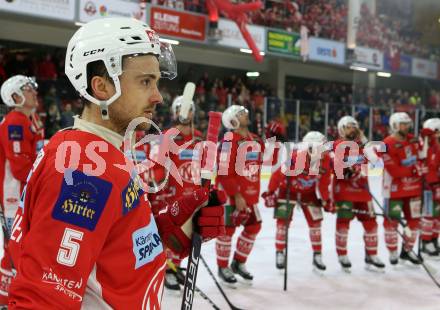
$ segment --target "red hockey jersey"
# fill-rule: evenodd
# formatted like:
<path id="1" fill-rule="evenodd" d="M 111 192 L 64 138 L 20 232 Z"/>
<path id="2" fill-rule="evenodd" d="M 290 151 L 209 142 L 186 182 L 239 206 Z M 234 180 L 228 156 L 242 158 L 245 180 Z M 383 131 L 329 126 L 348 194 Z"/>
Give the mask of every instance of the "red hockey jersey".
<path id="1" fill-rule="evenodd" d="M 17 270 L 17 276 L 12 282 L 9 294 L 9 308 L 46 309 L 159 309 L 163 286 L 166 259 L 161 239 L 149 203 L 137 177 L 129 169 L 134 169 L 120 150 L 122 137 L 102 127 L 81 120 L 81 130 L 67 130 L 57 133 L 39 155 L 35 163 L 23 193 L 22 203 L 16 215 L 9 244 Z"/>
<path id="2" fill-rule="evenodd" d="M 342 148 L 344 142 L 353 142 L 340 139 L 334 142 L 333 148 L 335 156 L 333 161 L 334 173 L 335 171 L 333 192 L 335 201 L 367 202 L 371 200 L 371 196 L 368 190 L 368 186 L 367 167 L 368 161 L 364 154 L 364 150 L 360 142 L 356 142 L 359 147 L 357 154 L 351 155 L 350 151 L 347 147 L 344 153 L 340 153 L 343 151 L 338 151 L 338 147 Z M 349 163 L 351 167 L 344 168 L 343 173 L 343 179 L 338 174 L 338 165 L 343 162 Z M 343 159 L 339 157 L 343 155 Z"/>
<path id="3" fill-rule="evenodd" d="M 218 157 L 218 169 L 216 182 L 220 187 L 224 189 L 232 205 L 235 204 L 234 194 L 241 193 L 241 194 L 249 206 L 258 203 L 260 191 L 260 176 L 264 150 L 264 145 L 261 139 L 256 135 L 251 133 L 246 138 L 234 132 L 227 132 L 220 145 L 220 154 Z M 240 147 L 243 143 L 247 143 L 247 153 L 245 147 Z M 253 145 L 252 150 L 250 145 Z"/>
<path id="4" fill-rule="evenodd" d="M 417 162 L 419 159 L 419 151 L 420 147 L 418 139 L 412 135 L 408 135 L 406 140 L 402 141 L 398 141 L 394 136 L 389 136 L 384 139 L 386 150 L 382 155 L 384 162 L 384 186 L 387 191 L 389 189 L 390 198 L 415 197 L 421 195 L 422 187 L 422 178 L 418 175 L 416 167 Z M 387 192 L 384 196 L 388 196 Z"/>
<path id="5" fill-rule="evenodd" d="M 13 110 L 7 114 L 0 124 L 0 203 L 5 207 L 5 216 L 9 218 L 13 218 L 17 210 L 19 204 L 21 192 L 29 172 L 38 152 L 44 146 L 44 132 L 40 126 L 38 118 L 34 117 L 30 118 L 21 112 Z"/>
<path id="6" fill-rule="evenodd" d="M 310 166 L 310 155 L 307 154 L 307 151 L 301 151 L 292 153 L 292 171 L 294 168 L 297 160 L 304 160 L 305 162 L 303 171 L 297 175 L 290 176 L 290 196 L 291 200 L 296 200 L 296 194 L 301 193 L 301 201 L 306 202 L 311 202 L 319 199 L 326 201 L 330 199 L 329 188 L 331 181 L 331 161 L 329 153 L 325 152 L 321 154 L 320 162 L 316 164 L 311 164 L 315 171 L 311 171 Z M 280 167 L 278 170 L 273 173 L 270 179 L 268 189 L 269 192 L 274 192 L 278 190 L 277 198 L 286 199 L 287 178 Z"/>
<path id="7" fill-rule="evenodd" d="M 194 130 L 194 134 L 185 135 L 180 132 L 174 139 L 174 143 L 180 148 L 175 152 L 170 152 L 169 155 L 171 160 L 174 164 L 181 179 L 181 184 L 171 173 L 169 176 L 167 185 L 165 190 L 170 198 L 175 199 L 184 196 L 188 197 L 192 195 L 195 189 L 200 188 L 201 184 L 201 178 L 200 164 L 201 160 L 200 156 L 201 148 L 196 148 L 197 144 L 203 141 L 203 136 L 201 132 L 197 130 Z M 177 128 L 172 128 L 165 132 L 166 135 L 172 130 L 177 130 Z"/>

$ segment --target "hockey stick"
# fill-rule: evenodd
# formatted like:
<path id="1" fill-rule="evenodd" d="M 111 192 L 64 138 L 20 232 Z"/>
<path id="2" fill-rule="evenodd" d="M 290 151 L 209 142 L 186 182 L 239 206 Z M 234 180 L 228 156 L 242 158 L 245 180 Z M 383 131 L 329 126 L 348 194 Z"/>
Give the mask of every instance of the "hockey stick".
<path id="1" fill-rule="evenodd" d="M 202 262 L 211 277 L 222 295 L 229 306 L 231 310 L 244 310 L 233 305 L 223 290 L 221 286 L 215 277 L 204 258 L 202 257 L 204 256 L 200 256 Z"/>
<path id="2" fill-rule="evenodd" d="M 423 260 L 419 258 L 422 266 L 428 275 L 437 287 L 440 289 L 440 282 L 436 280 L 433 274 L 437 272 L 436 271 L 433 267 L 427 265 Z M 397 228 L 396 231 L 403 240 L 405 239 L 405 235 L 410 235 L 411 231 L 408 226 L 404 223 L 402 219 L 397 219 L 397 220 L 404 230 L 404 233 L 400 232 Z M 367 186 L 367 189 L 369 193 L 375 202 L 382 211 L 383 213 L 384 218 L 385 218 L 391 221 L 390 217 L 389 217 L 385 211 L 384 207 L 379 202 L 377 199 L 371 192 Z M 409 250 L 418 257 L 414 250 L 413 249 Z"/>
<path id="3" fill-rule="evenodd" d="M 6 222 L 6 218 L 5 218 L 3 206 L 0 203 L 0 219 L 3 233 L 4 237 L 4 243 L 7 245 L 9 243 L 10 237 L 9 231 Z M 12 257 L 9 251 L 8 252 L 8 253 L 11 265 L 11 269 L 13 270 L 13 273 L 15 269 L 16 270 L 13 262 Z"/>
<path id="4" fill-rule="evenodd" d="M 200 256 L 202 239 L 198 232 L 194 231 L 192 233 L 192 241 L 190 253 L 188 260 L 187 271 L 185 275 L 184 292 L 181 306 L 181 310 L 191 310 L 193 303 L 194 293 Z M 221 118 L 222 114 L 219 112 L 211 112 L 209 114 L 209 120 L 207 134 L 207 142 L 217 144 L 221 123 Z M 205 159 L 205 166 L 202 165 L 202 170 L 201 174 L 203 186 L 209 189 L 211 181 L 211 177 L 213 173 L 214 165 L 216 161 L 216 149 L 213 155 L 207 152 Z M 209 145 L 207 145 L 208 149 Z"/>
<path id="5" fill-rule="evenodd" d="M 220 308 L 205 294 L 199 287 L 195 286 L 195 291 L 205 300 L 214 308 L 212 309 L 220 310 Z M 167 263 L 168 267 L 178 275 L 183 278 L 185 278 L 185 276 L 181 269 L 176 266 L 172 261 L 168 260 L 167 259 Z"/>

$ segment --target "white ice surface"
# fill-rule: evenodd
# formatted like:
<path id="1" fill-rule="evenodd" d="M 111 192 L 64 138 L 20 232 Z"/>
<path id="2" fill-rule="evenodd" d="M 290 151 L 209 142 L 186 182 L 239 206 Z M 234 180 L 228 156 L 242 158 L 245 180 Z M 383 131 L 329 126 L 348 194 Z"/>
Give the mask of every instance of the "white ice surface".
<path id="1" fill-rule="evenodd" d="M 440 290 L 433 283 L 421 267 L 403 266 L 391 267 L 388 262 L 388 254 L 384 242 L 382 218 L 378 217 L 379 229 L 379 256 L 387 264 L 385 273 L 381 274 L 365 270 L 364 257 L 363 228 L 357 220 L 352 221 L 349 234 L 348 253 L 353 265 L 351 275 L 342 271 L 337 260 L 335 245 L 335 216 L 325 212 L 322 230 L 323 246 L 323 258 L 328 268 L 323 275 L 316 274 L 312 267 L 312 253 L 309 240 L 307 223 L 300 209 L 295 209 L 294 222 L 289 231 L 288 283 L 287 292 L 283 292 L 283 274 L 275 268 L 275 221 L 272 216 L 273 210 L 266 209 L 260 200 L 260 209 L 263 220 L 263 226 L 247 264 L 248 268 L 254 275 L 253 286 L 239 284 L 237 290 L 222 286 L 234 305 L 246 309 L 329 309 L 341 310 L 345 309 L 366 310 L 420 310 L 440 310 Z M 230 309 L 202 264 L 200 262 L 197 284 L 221 309 Z M 215 242 L 211 241 L 202 246 L 202 253 L 215 275 L 218 273 L 215 258 Z M 180 309 L 181 296 L 165 291 L 162 304 L 163 310 Z M 208 309 L 213 308 L 196 293 L 193 309 Z M 438 270 L 437 277 L 440 281 L 440 261 L 429 260 L 429 264 Z M 377 180 L 373 184 L 374 192 L 378 195 L 379 184 Z M 263 192 L 267 185 L 267 181 L 262 180 Z M 233 248 L 238 234 L 236 231 Z M 186 266 L 186 259 L 181 265 Z"/>

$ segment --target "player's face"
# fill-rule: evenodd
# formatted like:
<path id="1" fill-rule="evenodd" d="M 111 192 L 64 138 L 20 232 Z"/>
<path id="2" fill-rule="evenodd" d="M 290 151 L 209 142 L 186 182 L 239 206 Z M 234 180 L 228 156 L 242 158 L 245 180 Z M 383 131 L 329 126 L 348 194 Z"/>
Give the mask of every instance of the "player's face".
<path id="1" fill-rule="evenodd" d="M 406 136 L 409 132 L 411 127 L 411 123 L 400 123 L 399 126 L 399 132 L 402 136 Z"/>
<path id="2" fill-rule="evenodd" d="M 158 84 L 160 76 L 159 63 L 156 57 L 152 55 L 144 55 L 135 57 L 127 58 L 124 62 L 124 68 L 123 73 L 120 78 L 121 90 L 121 95 L 109 108 L 109 113 L 112 120 L 121 132 L 125 131 L 131 121 L 138 117 L 143 117 L 152 120 L 156 109 L 156 105 L 162 103 L 163 99 L 158 88 Z M 151 124 L 143 123 L 137 127 L 141 130 L 148 130 Z"/>
<path id="3" fill-rule="evenodd" d="M 22 92 L 25 99 L 24 107 L 30 109 L 34 109 L 38 107 L 38 99 L 37 97 L 38 93 L 36 87 L 30 84 L 25 84 L 25 85 L 21 87 Z"/>
<path id="4" fill-rule="evenodd" d="M 345 126 L 345 137 L 350 140 L 355 140 L 358 134 L 358 127 L 354 124 L 349 124 Z"/>
<path id="5" fill-rule="evenodd" d="M 238 119 L 240 123 L 240 127 L 248 127 L 249 125 L 249 113 L 247 111 L 243 110 L 237 114 L 237 119 Z"/>

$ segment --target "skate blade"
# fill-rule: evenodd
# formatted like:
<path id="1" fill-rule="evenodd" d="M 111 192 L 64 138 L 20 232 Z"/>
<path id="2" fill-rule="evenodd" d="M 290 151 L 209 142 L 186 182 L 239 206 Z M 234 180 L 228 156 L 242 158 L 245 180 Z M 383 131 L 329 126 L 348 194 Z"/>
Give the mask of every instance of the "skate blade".
<path id="1" fill-rule="evenodd" d="M 414 264 L 411 262 L 407 260 L 401 259 L 399 259 L 399 264 L 404 267 L 408 269 L 418 269 L 422 267 L 419 263 L 419 265 L 415 264 Z"/>
<path id="2" fill-rule="evenodd" d="M 431 255 L 424 253 L 422 253 L 423 260 L 424 259 L 425 259 L 433 261 L 440 261 L 440 255 Z"/>
<path id="3" fill-rule="evenodd" d="M 315 274 L 322 277 L 323 275 L 324 277 L 324 274 L 325 270 L 320 269 L 315 266 L 313 266 L 313 269 L 312 269 Z"/>
<path id="4" fill-rule="evenodd" d="M 373 265 L 367 264 L 366 263 L 365 268 L 366 270 L 371 272 L 374 273 L 381 273 L 381 274 L 385 273 L 385 268 L 380 268 Z"/>
<path id="5" fill-rule="evenodd" d="M 348 274 L 351 274 L 351 268 L 349 268 L 341 267 L 342 271 L 343 271 Z"/>
<path id="6" fill-rule="evenodd" d="M 230 283 L 225 281 L 221 279 L 220 278 L 220 282 L 223 286 L 233 289 L 237 289 L 237 282 L 235 283 Z"/>
<path id="7" fill-rule="evenodd" d="M 239 277 L 237 279 L 239 283 L 247 286 L 252 286 L 253 284 L 253 280 L 249 280 Z"/>
<path id="8" fill-rule="evenodd" d="M 170 289 L 165 287 L 165 291 L 166 291 L 168 295 L 173 296 L 182 296 L 183 294 L 181 289 L 179 290 Z"/>

